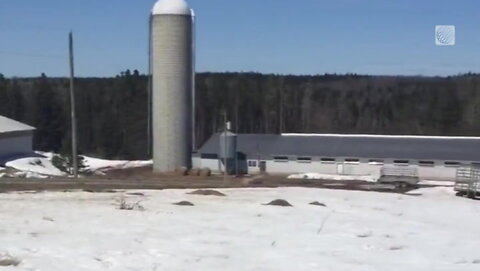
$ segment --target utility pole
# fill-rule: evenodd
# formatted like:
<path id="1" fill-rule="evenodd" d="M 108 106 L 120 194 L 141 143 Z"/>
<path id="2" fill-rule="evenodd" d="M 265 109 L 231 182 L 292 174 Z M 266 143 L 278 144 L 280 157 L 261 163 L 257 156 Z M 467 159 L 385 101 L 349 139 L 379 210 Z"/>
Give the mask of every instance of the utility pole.
<path id="1" fill-rule="evenodd" d="M 225 109 L 224 116 L 224 183 L 226 183 L 227 177 L 227 161 L 228 163 L 227 156 L 227 133 L 228 129 L 227 112 Z"/>
<path id="2" fill-rule="evenodd" d="M 72 146 L 72 152 L 73 172 L 74 178 L 78 178 L 78 173 L 77 150 L 77 138 L 76 115 L 75 103 L 74 82 L 74 57 L 73 38 L 73 34 L 71 31 L 69 34 L 69 52 L 70 58 L 69 56 L 70 62 L 70 94 L 71 112 Z"/>
<path id="3" fill-rule="evenodd" d="M 153 86 L 152 73 L 153 69 L 152 64 L 153 66 L 152 59 L 152 31 L 153 15 L 150 15 L 149 24 L 149 35 L 148 42 L 149 40 L 148 51 L 148 84 L 147 88 L 148 94 L 148 103 L 147 107 L 148 112 L 147 117 L 147 154 L 149 158 L 152 158 L 153 153 L 152 152 L 152 98 L 153 92 L 152 94 Z"/>

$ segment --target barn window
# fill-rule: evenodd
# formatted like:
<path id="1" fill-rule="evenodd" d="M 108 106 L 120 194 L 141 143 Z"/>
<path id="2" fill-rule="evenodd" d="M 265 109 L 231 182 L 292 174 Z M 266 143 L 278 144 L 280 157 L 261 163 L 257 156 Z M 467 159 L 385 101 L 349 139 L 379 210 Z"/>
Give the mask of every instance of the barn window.
<path id="1" fill-rule="evenodd" d="M 298 157 L 297 160 L 298 163 L 310 163 L 312 162 L 312 158 L 310 157 Z"/>
<path id="2" fill-rule="evenodd" d="M 458 167 L 462 164 L 459 162 L 447 161 L 444 163 L 446 167 Z"/>
<path id="3" fill-rule="evenodd" d="M 360 162 L 360 160 L 358 159 L 351 158 L 347 158 L 346 160 L 345 158 L 345 163 L 352 164 L 359 164 Z"/>
<path id="4" fill-rule="evenodd" d="M 334 158 L 321 158 L 321 162 L 324 163 L 335 163 L 336 159 Z"/>
<path id="5" fill-rule="evenodd" d="M 218 155 L 216 154 L 202 153 L 201 156 L 202 159 L 218 159 Z"/>
<path id="6" fill-rule="evenodd" d="M 289 160 L 287 156 L 275 156 L 274 159 L 275 162 L 288 162 Z"/>
<path id="7" fill-rule="evenodd" d="M 409 160 L 394 160 L 394 164 L 396 165 L 403 166 L 408 166 L 410 162 Z"/>
<path id="8" fill-rule="evenodd" d="M 248 166 L 251 167 L 257 167 L 257 161 L 248 161 Z"/>
<path id="9" fill-rule="evenodd" d="M 434 161 L 419 161 L 419 165 L 425 167 L 431 167 L 435 166 L 435 165 Z"/>
<path id="10" fill-rule="evenodd" d="M 378 159 L 370 159 L 369 162 L 370 165 L 384 165 L 384 160 Z"/>

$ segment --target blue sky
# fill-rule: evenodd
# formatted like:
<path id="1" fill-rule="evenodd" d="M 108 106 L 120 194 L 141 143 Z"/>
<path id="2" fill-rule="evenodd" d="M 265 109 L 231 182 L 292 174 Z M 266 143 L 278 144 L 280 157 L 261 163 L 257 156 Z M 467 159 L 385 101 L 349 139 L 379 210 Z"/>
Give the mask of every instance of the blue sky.
<path id="1" fill-rule="evenodd" d="M 254 71 L 266 73 L 297 74 L 349 73 L 400 75 L 449 75 L 471 71 L 480 73 L 480 0 L 265 0 L 188 0 L 198 16 L 197 35 L 198 41 L 197 71 Z M 44 71 L 49 76 L 64 76 L 68 74 L 67 51 L 67 34 L 70 29 L 74 30 L 76 45 L 76 68 L 78 76 L 113 76 L 126 69 L 136 69 L 147 72 L 148 15 L 155 0 L 0 0 L 0 72 L 8 76 L 37 76 Z M 452 47 L 436 47 L 434 41 L 434 25 L 449 24 L 456 26 L 457 44 Z"/>

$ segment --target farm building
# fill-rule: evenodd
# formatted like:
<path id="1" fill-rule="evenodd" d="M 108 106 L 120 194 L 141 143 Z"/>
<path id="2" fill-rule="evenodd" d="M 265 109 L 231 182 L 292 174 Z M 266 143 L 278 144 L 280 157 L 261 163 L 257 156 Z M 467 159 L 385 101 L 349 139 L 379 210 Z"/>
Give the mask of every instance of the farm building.
<path id="1" fill-rule="evenodd" d="M 449 137 L 413 136 L 355 135 L 316 134 L 284 134 L 280 135 L 264 134 L 240 134 L 233 137 L 232 146 L 236 145 L 235 149 L 236 157 L 228 156 L 227 168 L 231 173 L 235 171 L 235 166 L 243 173 L 255 174 L 263 172 L 271 174 L 289 174 L 313 172 L 324 174 L 361 176 L 379 176 L 382 167 L 416 167 L 420 178 L 436 180 L 449 180 L 455 178 L 457 167 L 480 163 L 480 137 Z M 223 140 L 223 134 L 214 134 L 199 150 L 194 156 L 193 160 L 196 167 L 206 167 L 216 171 L 223 171 L 223 152 L 220 144 Z"/>
<path id="2" fill-rule="evenodd" d="M 35 128 L 30 126 L 5 117 L 0 116 L 0 162 L 5 159 L 26 154 L 31 154 L 33 151 L 32 145 L 33 143 L 33 135 Z"/>

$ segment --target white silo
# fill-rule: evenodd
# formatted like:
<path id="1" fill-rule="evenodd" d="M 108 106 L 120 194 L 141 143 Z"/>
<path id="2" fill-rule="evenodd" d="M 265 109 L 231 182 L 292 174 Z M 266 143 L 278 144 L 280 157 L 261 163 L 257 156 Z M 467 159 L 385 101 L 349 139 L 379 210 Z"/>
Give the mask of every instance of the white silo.
<path id="1" fill-rule="evenodd" d="M 184 0 L 159 0 L 154 6 L 151 19 L 152 73 L 153 84 L 152 93 L 153 152 L 154 166 L 154 172 L 172 172 L 178 167 L 191 167 L 192 135 L 192 103 L 194 72 L 193 61 L 194 55 L 193 48 L 193 12 Z"/>

